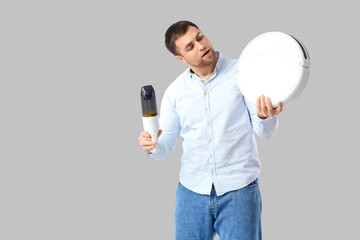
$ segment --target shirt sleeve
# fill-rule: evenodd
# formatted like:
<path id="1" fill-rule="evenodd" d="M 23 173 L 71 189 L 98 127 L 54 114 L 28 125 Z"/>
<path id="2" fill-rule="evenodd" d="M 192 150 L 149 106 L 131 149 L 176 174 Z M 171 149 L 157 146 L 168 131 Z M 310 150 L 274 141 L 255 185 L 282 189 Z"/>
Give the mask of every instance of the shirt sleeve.
<path id="1" fill-rule="evenodd" d="M 177 141 L 180 131 L 180 123 L 179 118 L 176 112 L 173 104 L 168 96 L 168 92 L 166 90 L 162 100 L 159 121 L 159 125 L 162 132 L 155 147 L 156 149 L 156 153 L 152 153 L 150 154 L 146 153 L 146 155 L 153 159 L 161 160 L 169 156 L 172 151 L 173 151 Z"/>
<path id="2" fill-rule="evenodd" d="M 256 105 L 249 101 L 244 97 L 244 100 L 246 104 L 251 121 L 251 123 L 255 133 L 260 137 L 264 139 L 268 139 L 272 138 L 275 134 L 276 130 L 278 126 L 278 116 L 268 117 L 264 119 L 259 118 L 256 112 Z"/>

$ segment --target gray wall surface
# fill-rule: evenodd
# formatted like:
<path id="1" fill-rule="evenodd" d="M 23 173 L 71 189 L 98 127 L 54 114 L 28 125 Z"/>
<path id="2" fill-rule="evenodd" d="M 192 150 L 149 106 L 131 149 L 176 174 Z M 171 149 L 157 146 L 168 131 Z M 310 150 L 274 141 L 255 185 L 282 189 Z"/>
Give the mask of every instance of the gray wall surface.
<path id="1" fill-rule="evenodd" d="M 309 81 L 302 95 L 286 107 L 279 117 L 279 127 L 275 136 L 270 140 L 257 139 L 262 169 L 259 180 L 263 203 L 262 225 L 264 239 L 353 239 L 357 235 L 360 195 L 357 185 L 359 181 L 359 157 L 357 153 L 359 132 L 359 115 L 358 108 L 360 36 L 358 25 L 360 19 L 356 1 L 173 1 L 0 1 L 0 239 L 7 240 L 34 239 L 38 240 L 73 239 L 174 239 L 174 217 L 175 195 L 182 151 L 180 138 L 173 154 L 165 160 L 158 161 L 147 158 L 139 145 L 138 137 L 142 129 L 140 97 L 140 87 L 151 83 L 155 88 L 159 106 L 166 87 L 187 67 L 167 51 L 164 45 L 164 34 L 168 26 L 179 20 L 187 19 L 195 22 L 207 36 L 216 50 L 220 51 L 225 57 L 238 58 L 242 50 L 251 39 L 262 33 L 270 31 L 282 31 L 298 37 L 306 46 L 311 57 L 311 72 Z"/>

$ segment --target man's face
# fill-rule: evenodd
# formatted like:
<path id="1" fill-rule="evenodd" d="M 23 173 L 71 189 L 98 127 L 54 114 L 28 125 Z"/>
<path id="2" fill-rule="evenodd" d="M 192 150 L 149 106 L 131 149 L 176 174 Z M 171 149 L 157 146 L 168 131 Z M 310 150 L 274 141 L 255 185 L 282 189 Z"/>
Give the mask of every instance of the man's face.
<path id="1" fill-rule="evenodd" d="M 198 29 L 192 26 L 189 26 L 185 34 L 181 36 L 176 39 L 175 44 L 179 55 L 175 56 L 181 61 L 187 64 L 191 67 L 200 68 L 210 66 L 216 59 L 215 53 L 213 48 L 210 42 L 206 36 Z"/>

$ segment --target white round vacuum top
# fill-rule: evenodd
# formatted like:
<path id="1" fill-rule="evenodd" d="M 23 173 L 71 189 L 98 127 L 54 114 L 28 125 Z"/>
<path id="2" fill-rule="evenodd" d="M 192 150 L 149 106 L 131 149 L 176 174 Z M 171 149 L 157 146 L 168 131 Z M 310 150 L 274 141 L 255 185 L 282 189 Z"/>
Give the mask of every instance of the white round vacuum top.
<path id="1" fill-rule="evenodd" d="M 237 67 L 237 79 L 239 88 L 245 98 L 256 104 L 257 98 L 263 94 L 271 99 L 274 108 L 278 102 L 282 101 L 284 105 L 301 93 L 305 86 L 309 76 L 310 64 L 309 56 L 305 47 L 300 41 L 289 35 L 281 32 L 269 32 L 260 35 L 252 40 L 244 49 L 240 55 Z"/>

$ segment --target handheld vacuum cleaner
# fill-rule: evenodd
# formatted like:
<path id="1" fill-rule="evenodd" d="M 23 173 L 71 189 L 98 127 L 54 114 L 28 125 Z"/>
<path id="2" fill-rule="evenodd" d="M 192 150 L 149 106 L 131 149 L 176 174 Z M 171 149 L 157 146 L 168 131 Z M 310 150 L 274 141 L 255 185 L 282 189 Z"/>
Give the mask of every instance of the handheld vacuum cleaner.
<path id="1" fill-rule="evenodd" d="M 146 85 L 141 88 L 140 96 L 141 96 L 142 113 L 143 125 L 144 130 L 150 134 L 152 139 L 152 141 L 156 141 L 157 143 L 158 138 L 159 124 L 159 120 L 156 101 L 155 93 L 154 88 L 150 85 Z M 152 149 L 151 153 L 156 153 L 157 149 L 157 144 L 154 149 Z"/>

